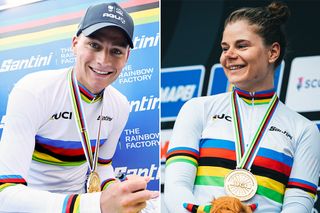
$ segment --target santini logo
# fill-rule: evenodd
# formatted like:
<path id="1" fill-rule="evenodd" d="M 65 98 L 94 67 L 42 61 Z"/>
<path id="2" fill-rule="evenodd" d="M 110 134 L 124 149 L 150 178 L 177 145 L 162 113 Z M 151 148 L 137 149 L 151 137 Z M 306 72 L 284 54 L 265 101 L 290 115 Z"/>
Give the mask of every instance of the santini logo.
<path id="1" fill-rule="evenodd" d="M 269 130 L 270 131 L 274 131 L 279 132 L 283 134 L 292 140 L 292 135 L 286 131 L 284 131 L 274 126 L 271 126 Z"/>
<path id="2" fill-rule="evenodd" d="M 33 55 L 28 58 L 16 60 L 12 59 L 9 59 L 3 60 L 0 68 L 0 72 L 4 72 L 11 71 L 26 69 L 36 68 L 48 66 L 50 65 L 53 54 L 53 52 L 52 52 L 48 54 L 50 55 L 45 56 L 39 55 L 33 56 L 35 55 Z"/>
<path id="3" fill-rule="evenodd" d="M 112 118 L 108 116 L 102 116 L 104 115 L 100 116 L 100 114 L 97 119 L 98 120 L 106 121 L 110 121 L 114 118 Z"/>
<path id="4" fill-rule="evenodd" d="M 299 77 L 298 80 L 297 86 L 297 90 L 305 89 L 309 89 L 320 88 L 320 79 L 304 79 L 304 77 Z"/>

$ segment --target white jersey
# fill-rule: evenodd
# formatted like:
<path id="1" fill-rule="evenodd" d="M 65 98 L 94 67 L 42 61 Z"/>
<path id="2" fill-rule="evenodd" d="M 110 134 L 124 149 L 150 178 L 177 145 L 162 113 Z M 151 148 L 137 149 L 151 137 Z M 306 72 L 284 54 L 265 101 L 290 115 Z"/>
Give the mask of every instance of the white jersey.
<path id="1" fill-rule="evenodd" d="M 71 102 L 67 77 L 69 69 L 61 69 L 34 73 L 26 76 L 15 85 L 9 97 L 5 124 L 0 145 L 0 212 L 78 212 L 100 212 L 100 193 L 84 194 L 86 181 L 88 173 L 88 165 L 83 150 L 75 120 Z M 102 183 L 101 188 L 104 189 L 114 181 L 114 173 L 111 163 L 121 133 L 127 121 L 129 113 L 129 104 L 126 98 L 112 86 L 108 86 L 101 94 L 96 96 L 87 91 L 83 86 L 79 85 L 85 115 L 92 149 L 95 149 L 95 144 L 98 134 L 98 128 L 101 119 L 100 146 L 98 164 L 98 170 Z M 101 107 L 103 103 L 103 111 L 101 115 Z"/>
<path id="2" fill-rule="evenodd" d="M 189 212 L 183 207 L 184 203 L 204 206 L 209 204 L 213 199 L 226 195 L 224 188 L 224 179 L 226 175 L 236 168 L 235 142 L 231 106 L 231 93 L 225 93 L 213 96 L 196 98 L 187 102 L 180 111 L 174 127 L 167 154 L 165 178 L 165 202 L 170 212 Z M 279 102 L 263 136 L 259 149 L 251 167 L 251 171 L 257 179 L 258 189 L 254 197 L 245 203 L 258 203 L 257 212 L 266 212 L 270 213 L 283 212 L 297 213 L 311 212 L 316 194 L 320 167 L 320 135 L 316 125 L 302 116 L 286 107 L 283 103 Z M 273 90 L 264 91 L 253 94 L 235 88 L 236 93 L 239 98 L 239 104 L 242 121 L 242 128 L 245 148 L 248 148 L 269 105 Z"/>

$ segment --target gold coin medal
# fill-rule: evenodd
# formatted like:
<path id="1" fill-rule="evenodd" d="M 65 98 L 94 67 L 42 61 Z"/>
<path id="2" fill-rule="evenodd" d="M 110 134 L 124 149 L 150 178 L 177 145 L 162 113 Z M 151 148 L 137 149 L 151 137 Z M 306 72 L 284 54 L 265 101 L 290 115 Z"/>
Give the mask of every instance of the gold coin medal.
<path id="1" fill-rule="evenodd" d="M 236 169 L 231 171 L 228 175 L 226 175 L 224 182 L 224 188 L 227 195 L 238 198 L 241 201 L 245 201 L 251 199 L 256 193 L 258 186 L 257 181 L 255 177 L 250 171 L 243 169 Z"/>
<path id="2" fill-rule="evenodd" d="M 101 190 L 101 183 L 100 178 L 97 172 L 93 171 L 95 172 L 91 172 L 88 178 L 87 183 L 87 192 L 91 193 L 96 192 L 100 192 Z"/>
<path id="3" fill-rule="evenodd" d="M 81 97 L 77 81 L 75 72 L 70 68 L 68 75 L 69 86 L 70 92 L 70 96 L 74 114 L 75 121 L 78 128 L 78 131 L 80 138 L 83 150 L 87 161 L 90 174 L 87 180 L 87 192 L 91 193 L 92 192 L 101 192 L 101 183 L 99 175 L 96 171 L 98 160 L 99 149 L 100 143 L 101 123 L 102 119 L 100 119 L 96 142 L 95 147 L 95 151 L 93 155 L 93 149 L 91 144 L 84 111 L 82 106 Z M 101 106 L 100 118 L 102 117 L 103 109 L 103 103 L 102 101 Z"/>
<path id="4" fill-rule="evenodd" d="M 224 189 L 226 194 L 237 198 L 241 201 L 246 201 L 252 198 L 256 193 L 258 186 L 257 181 L 255 177 L 250 171 L 254 159 L 260 147 L 259 146 L 263 136 L 272 117 L 279 101 L 275 91 L 266 112 L 257 130 L 253 139 L 250 144 L 249 148 L 246 151 L 244 148 L 244 144 L 242 126 L 240 114 L 239 104 L 237 102 L 237 95 L 235 91 L 231 94 L 231 103 L 233 116 L 232 119 L 234 130 L 236 150 L 236 155 L 237 169 L 233 170 L 225 176 L 224 183 Z"/>

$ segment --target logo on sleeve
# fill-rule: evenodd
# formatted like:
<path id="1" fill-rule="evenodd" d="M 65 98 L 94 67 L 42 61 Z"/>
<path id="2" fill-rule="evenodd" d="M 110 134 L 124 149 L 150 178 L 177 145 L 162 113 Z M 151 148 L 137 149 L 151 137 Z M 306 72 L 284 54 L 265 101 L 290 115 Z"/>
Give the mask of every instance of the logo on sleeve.
<path id="1" fill-rule="evenodd" d="M 106 115 L 106 116 L 103 115 L 99 115 L 97 119 L 98 120 L 107 121 L 111 121 L 113 118 L 110 117 Z"/>

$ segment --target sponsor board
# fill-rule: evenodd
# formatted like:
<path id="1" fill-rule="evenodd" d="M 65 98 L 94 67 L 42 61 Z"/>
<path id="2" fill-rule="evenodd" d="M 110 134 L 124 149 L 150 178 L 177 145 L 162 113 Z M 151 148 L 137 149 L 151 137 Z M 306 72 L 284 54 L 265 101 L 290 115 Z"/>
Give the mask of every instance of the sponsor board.
<path id="1" fill-rule="evenodd" d="M 39 54 L 37 55 L 32 55 L 27 58 L 14 59 L 12 58 L 3 59 L 1 62 L 0 72 L 9 72 L 19 70 L 23 70 L 34 68 L 46 67 L 46 66 L 50 65 L 52 59 L 53 53 L 54 52 L 50 52 L 49 55 L 44 55 L 44 56 Z"/>
<path id="2" fill-rule="evenodd" d="M 194 66 L 188 66 L 182 67 L 168 68 L 162 69 L 161 74 L 161 121 L 173 121 L 177 116 L 183 104 L 192 98 L 201 96 L 205 70 L 204 66 L 200 65 L 196 65 Z"/>
<path id="3" fill-rule="evenodd" d="M 291 66 L 289 79 L 286 98 L 286 105 L 292 109 L 298 112 L 315 112 L 320 111 L 320 101 L 318 97 L 320 97 L 320 69 L 319 71 L 320 64 L 320 56 L 312 56 L 308 57 L 298 57 L 293 59 Z"/>
<path id="4" fill-rule="evenodd" d="M 214 64 L 211 69 L 210 74 L 207 93 L 208 96 L 226 92 L 228 92 L 232 91 L 233 85 L 229 83 L 229 82 L 224 72 L 223 68 L 221 64 Z M 283 60 L 282 63 L 277 68 L 275 71 L 274 78 L 274 84 L 278 95 L 279 97 L 281 89 L 283 74 L 285 63 Z"/>
<path id="5" fill-rule="evenodd" d="M 125 143 L 125 149 L 136 149 L 154 147 L 159 147 L 159 137 L 160 133 L 158 132 L 159 131 L 146 133 L 142 132 L 140 128 L 135 128 L 131 129 L 124 129 L 123 135 L 123 140 Z"/>
<path id="6" fill-rule="evenodd" d="M 130 107 L 130 112 L 141 112 L 151 110 L 159 110 L 160 108 L 160 99 L 159 97 L 155 97 L 152 95 L 148 96 L 143 96 L 139 99 L 135 100 L 131 100 L 129 101 Z"/>
<path id="7" fill-rule="evenodd" d="M 151 177 L 151 180 L 159 180 L 160 178 L 160 173 L 159 175 L 160 168 L 159 170 L 159 165 L 153 164 L 152 163 L 149 167 L 139 168 L 131 168 L 126 166 L 122 167 L 115 167 L 115 174 L 120 174 L 118 173 L 129 175 L 137 175 L 146 177 L 147 176 Z"/>
<path id="8" fill-rule="evenodd" d="M 160 39 L 160 35 L 159 32 L 157 32 L 153 34 L 144 34 L 137 36 L 136 35 L 133 39 L 134 50 L 143 49 L 152 47 L 156 47 L 159 46 Z"/>
<path id="9" fill-rule="evenodd" d="M 160 170 L 161 172 L 159 165 L 154 163 L 150 164 L 148 163 L 142 166 L 140 164 L 137 168 L 137 166 L 132 164 L 125 166 L 115 166 L 114 169 L 116 175 L 118 174 L 133 175 L 137 175 L 146 177 L 147 176 L 151 177 L 151 179 L 149 183 L 148 184 L 148 189 L 151 190 L 159 190 Z"/>
<path id="10" fill-rule="evenodd" d="M 132 65 L 127 65 L 122 71 L 118 78 L 119 84 L 126 84 L 144 81 L 147 81 L 152 80 L 152 75 L 154 71 L 154 68 L 152 67 L 146 67 L 139 69 L 134 69 Z"/>
<path id="11" fill-rule="evenodd" d="M 160 111 L 159 84 L 160 86 L 159 61 L 159 33 L 159 27 L 158 22 L 136 26 L 135 31 L 134 48 L 131 53 L 127 64 L 122 71 L 119 77 L 112 85 L 127 96 L 130 107 L 130 112 L 129 119 L 120 138 L 113 161 L 113 165 L 117 171 L 126 172 L 126 174 L 135 174 L 152 176 L 152 180 L 148 184 L 148 189 L 155 190 L 159 190 L 159 179 L 158 168 L 160 172 L 159 164 L 160 134 L 159 115 Z"/>

